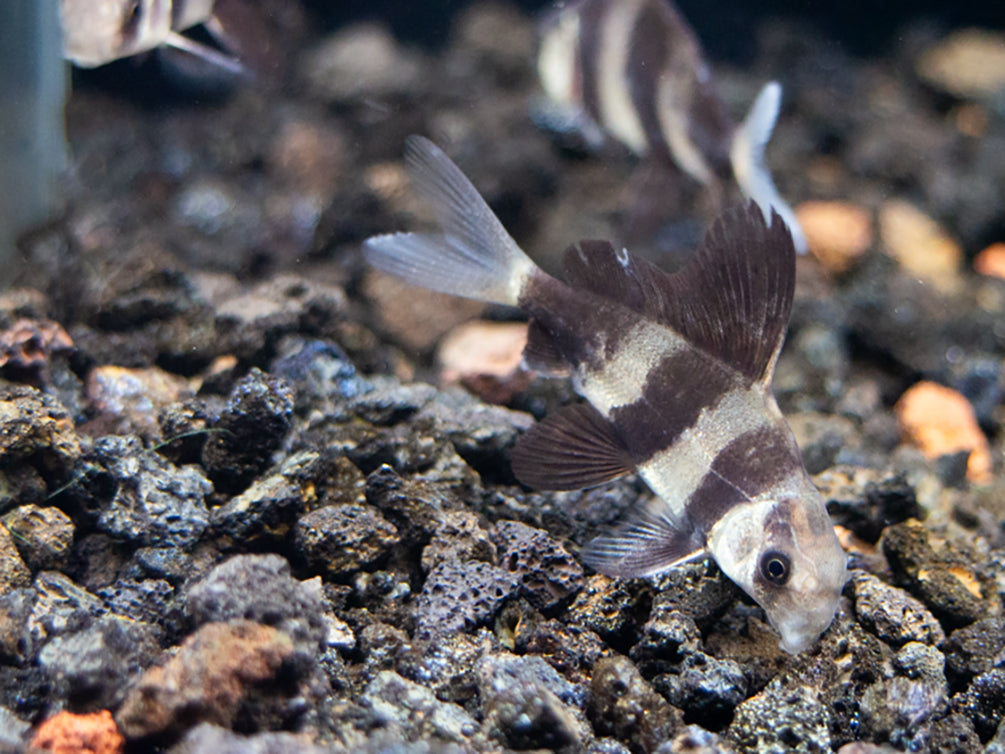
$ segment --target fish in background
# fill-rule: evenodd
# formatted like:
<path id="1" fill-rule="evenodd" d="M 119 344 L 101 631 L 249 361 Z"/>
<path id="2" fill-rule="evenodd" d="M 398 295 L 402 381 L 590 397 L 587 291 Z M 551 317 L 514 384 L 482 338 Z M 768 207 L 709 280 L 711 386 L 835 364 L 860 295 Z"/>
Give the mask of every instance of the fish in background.
<path id="1" fill-rule="evenodd" d="M 724 213 L 714 224 L 695 258 L 673 275 L 604 241 L 583 241 L 566 250 L 563 282 L 541 270 L 516 244 L 470 182 L 439 148 L 421 137 L 408 138 L 405 161 L 416 192 L 432 206 L 443 233 L 399 233 L 369 238 L 363 249 L 371 266 L 431 290 L 520 308 L 532 317 L 524 360 L 536 371 L 555 374 L 571 369 L 576 390 L 589 401 L 555 411 L 525 433 L 512 452 L 513 473 L 524 483 L 536 489 L 569 490 L 594 486 L 635 471 L 657 495 L 635 509 L 618 530 L 590 542 L 582 558 L 599 572 L 624 578 L 652 575 L 709 552 L 724 573 L 760 604 L 790 654 L 808 649 L 833 620 L 846 576 L 845 558 L 822 499 L 805 470 L 797 444 L 772 395 L 771 380 L 788 324 L 795 286 L 795 253 L 790 232 L 775 213 L 769 223 L 755 204 Z"/>
<path id="2" fill-rule="evenodd" d="M 201 25 L 229 52 L 242 47 L 239 33 L 231 32 L 231 26 L 248 27 L 251 16 L 246 4 L 216 0 L 59 0 L 63 34 L 64 57 L 79 67 L 91 68 L 166 46 L 182 50 L 234 74 L 246 75 L 250 72 L 238 58 L 185 36 L 182 32 Z"/>
<path id="3" fill-rule="evenodd" d="M 715 88 L 710 69 L 696 35 L 669 0 L 577 0 L 549 14 L 543 21 L 537 64 L 539 79 L 553 106 L 539 111 L 545 123 L 580 131 L 590 145 L 597 145 L 606 133 L 638 155 L 662 162 L 671 161 L 719 197 L 731 176 L 747 198 L 755 201 L 770 222 L 772 209 L 788 224 L 797 251 L 805 253 L 806 239 L 792 209 L 779 195 L 763 157 L 779 112 L 782 88 L 776 81 L 765 84 L 742 124 L 736 124 L 729 116 Z"/>

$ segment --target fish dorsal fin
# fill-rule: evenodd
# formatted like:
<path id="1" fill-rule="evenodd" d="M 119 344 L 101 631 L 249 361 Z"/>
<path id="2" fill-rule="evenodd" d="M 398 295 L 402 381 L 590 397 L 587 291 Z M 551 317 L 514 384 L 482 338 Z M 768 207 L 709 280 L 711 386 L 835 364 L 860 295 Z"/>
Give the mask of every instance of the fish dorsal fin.
<path id="1" fill-rule="evenodd" d="M 666 503 L 658 498 L 652 498 L 632 512 L 624 524 L 609 534 L 594 538 L 581 553 L 582 561 L 599 572 L 610 576 L 632 578 L 652 575 L 666 570 L 675 565 L 701 557 L 705 554 L 704 538 L 689 521 L 672 515 Z"/>
<path id="2" fill-rule="evenodd" d="M 512 453 L 512 468 L 517 479 L 534 489 L 547 490 L 575 490 L 598 485 L 612 480 L 632 471 L 634 467 L 628 452 L 618 437 L 613 426 L 590 405 L 585 403 L 570 405 L 552 413 L 529 429 L 519 440 Z"/>
<path id="3" fill-rule="evenodd" d="M 754 202 L 726 211 L 716 220 L 695 257 L 678 273 L 668 274 L 648 261 L 614 249 L 608 242 L 584 241 L 567 249 L 564 259 L 565 276 L 570 284 L 615 301 L 674 329 L 697 347 L 729 364 L 751 381 L 769 381 L 787 326 L 793 298 L 795 275 L 795 253 L 789 229 L 774 211 L 769 225 Z"/>

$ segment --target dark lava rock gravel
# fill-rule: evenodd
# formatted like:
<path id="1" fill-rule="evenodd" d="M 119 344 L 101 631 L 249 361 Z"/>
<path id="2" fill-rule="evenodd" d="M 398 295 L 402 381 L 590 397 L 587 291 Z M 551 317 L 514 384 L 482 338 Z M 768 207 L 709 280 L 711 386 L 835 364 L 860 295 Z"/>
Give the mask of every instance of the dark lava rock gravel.
<path id="1" fill-rule="evenodd" d="M 423 132 L 446 146 L 520 241 L 547 266 L 580 237 L 619 237 L 636 161 L 614 145 L 593 154 L 535 128 L 527 106 L 534 93 L 532 19 L 510 4 L 476 2 L 440 29 L 442 45 L 423 50 L 398 41 L 378 22 L 325 29 L 318 3 L 261 1 L 284 59 L 269 81 L 227 85 L 195 98 L 166 62 L 127 63 L 79 78 L 66 115 L 75 169 L 63 218 L 25 241 L 26 265 L 0 296 L 0 342 L 19 344 L 25 331 L 60 337 L 0 370 L 0 751 L 25 751 L 36 726 L 60 712 L 110 712 L 130 752 L 591 752 L 595 754 L 793 752 L 1005 752 L 1005 483 L 1002 479 L 1005 283 L 969 270 L 980 249 L 1004 238 L 1005 122 L 993 99 L 962 100 L 917 77 L 913 61 L 942 35 L 933 25 L 908 26 L 883 58 L 856 59 L 820 32 L 777 18 L 751 33 L 751 58 L 712 66 L 728 105 L 739 117 L 765 79 L 779 78 L 786 102 L 768 157 L 783 195 L 794 200 L 840 199 L 876 212 L 888 197 L 908 198 L 962 244 L 964 266 L 933 282 L 907 272 L 885 254 L 879 231 L 860 262 L 837 274 L 801 257 L 790 338 L 777 367 L 776 390 L 849 554 L 851 573 L 835 622 L 814 648 L 796 658 L 784 654 L 760 610 L 708 560 L 647 579 L 613 580 L 581 566 L 579 548 L 649 493 L 632 477 L 583 492 L 533 493 L 516 484 L 508 461 L 515 440 L 538 418 L 573 398 L 569 380 L 529 379 L 503 407 L 438 382 L 435 342 L 479 308 L 388 284 L 363 267 L 358 246 L 368 234 L 420 227 L 431 218 L 408 191 L 400 158 L 405 135 Z M 970 399 L 994 460 L 990 482 L 968 481 L 966 452 L 930 459 L 901 438 L 893 406 L 921 377 L 951 386 Z M 637 250 L 671 265 L 708 220 L 698 187 L 677 175 L 675 222 L 656 241 L 640 239 Z M 512 321 L 515 312 L 489 307 L 487 317 Z M 124 81 L 143 76 L 142 96 Z"/>

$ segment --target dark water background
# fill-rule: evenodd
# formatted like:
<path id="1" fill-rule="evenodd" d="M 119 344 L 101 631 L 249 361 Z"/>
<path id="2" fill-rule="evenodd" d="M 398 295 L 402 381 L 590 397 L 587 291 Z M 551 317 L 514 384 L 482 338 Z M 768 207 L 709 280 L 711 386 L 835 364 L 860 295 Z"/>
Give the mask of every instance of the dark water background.
<path id="1" fill-rule="evenodd" d="M 849 52 L 867 55 L 881 55 L 885 49 L 896 42 L 897 35 L 909 24 L 921 21 L 946 29 L 964 26 L 1005 27 L 1005 5 L 1000 0 L 949 2 L 942 0 L 851 0 L 844 2 L 812 0 L 772 0 L 768 2 L 752 2 L 748 0 L 677 0 L 676 4 L 694 28 L 709 54 L 714 58 L 740 60 L 754 53 L 752 30 L 769 17 L 778 16 L 806 23 L 843 44 Z M 446 38 L 452 16 L 469 4 L 471 0 L 337 0 L 307 0 L 306 5 L 334 26 L 349 20 L 381 19 L 389 23 L 399 38 L 435 46 Z M 539 0 L 515 0 L 516 5 L 530 11 L 544 11 L 556 4 Z"/>

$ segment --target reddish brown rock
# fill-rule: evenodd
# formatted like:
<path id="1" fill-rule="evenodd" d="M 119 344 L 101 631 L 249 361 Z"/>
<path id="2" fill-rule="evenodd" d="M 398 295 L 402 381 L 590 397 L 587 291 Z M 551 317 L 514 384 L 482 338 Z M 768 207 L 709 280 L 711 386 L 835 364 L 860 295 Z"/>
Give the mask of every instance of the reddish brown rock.
<path id="1" fill-rule="evenodd" d="M 868 210 L 860 206 L 845 202 L 833 201 L 808 201 L 800 204 L 796 209 L 796 213 L 807 239 L 809 250 L 825 269 L 834 273 L 841 273 L 851 268 L 873 243 L 872 218 Z"/>
<path id="2" fill-rule="evenodd" d="M 958 274 L 962 263 L 962 249 L 936 221 L 908 202 L 896 198 L 884 202 L 879 212 L 879 228 L 884 250 L 899 263 L 905 271 L 922 279 L 943 291 L 953 291 L 960 282 Z"/>
<path id="3" fill-rule="evenodd" d="M 125 741 L 108 709 L 88 714 L 75 714 L 64 711 L 48 719 L 40 725 L 30 745 L 34 749 L 39 749 L 57 754 L 119 754 L 124 751 Z"/>
<path id="4" fill-rule="evenodd" d="M 188 727 L 198 722 L 209 722 L 228 727 L 232 724 L 249 689 L 272 679 L 293 650 L 293 643 L 289 636 L 275 628 L 247 621 L 230 623 L 207 623 L 183 643 L 177 654 L 161 666 L 148 670 L 126 699 L 116 716 L 121 729 L 129 739 L 158 735 L 179 733 L 181 727 Z"/>
<path id="5" fill-rule="evenodd" d="M 992 462 L 988 440 L 979 427 L 973 407 L 963 395 L 954 390 L 932 382 L 922 381 L 909 388 L 896 404 L 895 411 L 903 438 L 918 447 L 929 458 L 934 459 L 944 455 L 967 451 L 971 452 L 967 466 L 967 478 L 976 483 L 988 483 L 992 476 Z"/>
<path id="6" fill-rule="evenodd" d="M 527 342 L 527 323 L 501 323 L 482 321 L 473 321 L 461 325 L 449 332 L 441 341 L 438 351 L 442 382 L 449 384 L 461 384 L 487 402 L 503 404 L 529 385 L 532 375 L 522 367 L 522 354 Z"/>
<path id="7" fill-rule="evenodd" d="M 975 271 L 982 275 L 1005 279 L 1005 243 L 1000 242 L 992 244 L 981 251 L 976 257 L 973 264 Z"/>

